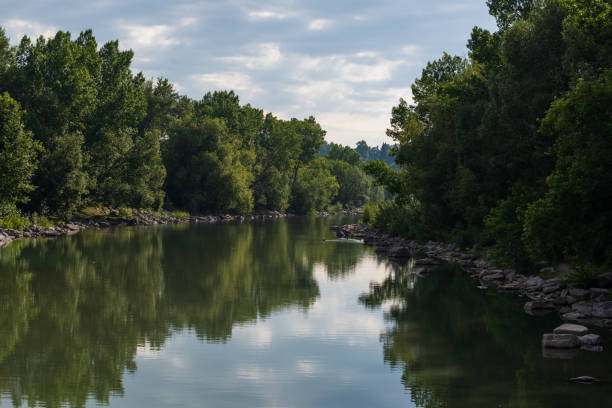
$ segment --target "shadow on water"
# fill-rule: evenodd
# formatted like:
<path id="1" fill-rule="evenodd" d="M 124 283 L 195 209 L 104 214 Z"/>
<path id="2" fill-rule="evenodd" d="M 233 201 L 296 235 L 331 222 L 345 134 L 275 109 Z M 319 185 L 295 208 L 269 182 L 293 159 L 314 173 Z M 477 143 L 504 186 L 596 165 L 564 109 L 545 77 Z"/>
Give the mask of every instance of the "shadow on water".
<path id="1" fill-rule="evenodd" d="M 409 390 L 413 402 L 419 407 L 600 407 L 610 405 L 612 372 L 612 359 L 609 352 L 595 353 L 580 351 L 573 354 L 562 351 L 544 356 L 540 344 L 542 333 L 551 331 L 559 322 L 556 316 L 538 318 L 526 316 L 522 311 L 522 302 L 513 295 L 480 291 L 457 265 L 445 264 L 426 277 L 417 279 L 408 266 L 396 265 L 391 273 L 384 281 L 371 286 L 369 293 L 362 295 L 360 300 L 366 307 L 375 308 L 386 302 L 394 302 L 385 316 L 391 327 L 381 335 L 385 362 L 402 371 L 402 383 Z M 581 375 L 590 375 L 606 380 L 604 384 L 587 386 L 568 383 L 567 379 Z M 609 333 L 601 333 L 605 339 L 610 339 Z"/>
<path id="2" fill-rule="evenodd" d="M 338 278 L 352 273 L 364 250 L 363 246 L 323 242 L 322 237 L 333 238 L 328 229 L 332 220 L 304 218 L 272 222 L 216 225 L 185 225 L 151 228 L 125 228 L 103 231 L 87 231 L 78 235 L 52 240 L 18 241 L 0 250 L 0 394 L 11 399 L 13 405 L 82 406 L 92 397 L 99 403 L 108 403 L 111 396 L 124 394 L 123 374 L 137 371 L 135 357 L 138 347 L 161 348 L 174 332 L 189 328 L 205 342 L 225 342 L 229 340 L 236 325 L 266 317 L 275 312 L 289 307 L 309 309 L 319 296 L 319 286 L 312 273 L 316 264 L 324 265 L 330 277 Z"/>

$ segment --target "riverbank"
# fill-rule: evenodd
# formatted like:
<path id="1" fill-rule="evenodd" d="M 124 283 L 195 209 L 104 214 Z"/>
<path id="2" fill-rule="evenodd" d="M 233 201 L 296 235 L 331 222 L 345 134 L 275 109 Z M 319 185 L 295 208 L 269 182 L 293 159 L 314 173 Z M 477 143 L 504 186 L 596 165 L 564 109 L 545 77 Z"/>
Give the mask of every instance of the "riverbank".
<path id="1" fill-rule="evenodd" d="M 586 289 L 569 287 L 556 270 L 549 266 L 541 269 L 541 273 L 551 277 L 546 279 L 540 276 L 526 276 L 511 269 L 501 268 L 487 259 L 480 258 L 469 250 L 462 250 L 453 244 L 446 245 L 442 243 L 430 241 L 425 244 L 420 244 L 415 241 L 388 235 L 358 224 L 331 227 L 338 237 L 362 239 L 366 245 L 374 246 L 377 254 L 388 256 L 391 260 L 401 262 L 424 253 L 426 257 L 416 260 L 414 272 L 420 275 L 426 274 L 439 263 L 437 259 L 458 264 L 476 280 L 480 289 L 496 288 L 500 291 L 514 293 L 527 300 L 524 306 L 525 312 L 531 315 L 541 315 L 557 312 L 563 322 L 572 322 L 606 328 L 612 327 L 612 297 L 610 289 L 612 285 L 612 272 L 600 276 L 597 287 Z"/>
<path id="2" fill-rule="evenodd" d="M 185 223 L 204 223 L 209 224 L 223 222 L 239 222 L 259 220 L 269 220 L 295 216 L 294 214 L 271 211 L 263 211 L 251 214 L 235 215 L 193 215 L 178 216 L 174 213 L 167 211 L 156 212 L 144 210 L 132 210 L 128 216 L 117 209 L 107 209 L 100 214 L 85 218 L 77 217 L 68 222 L 50 226 L 42 226 L 32 225 L 20 230 L 0 228 L 0 247 L 3 247 L 16 240 L 22 239 L 51 238 L 67 235 L 72 235 L 87 229 L 101 229 L 124 226 L 144 226 Z M 341 215 L 356 216 L 362 213 L 361 209 L 342 210 Z M 315 215 L 321 217 L 341 214 L 331 212 L 320 212 Z"/>

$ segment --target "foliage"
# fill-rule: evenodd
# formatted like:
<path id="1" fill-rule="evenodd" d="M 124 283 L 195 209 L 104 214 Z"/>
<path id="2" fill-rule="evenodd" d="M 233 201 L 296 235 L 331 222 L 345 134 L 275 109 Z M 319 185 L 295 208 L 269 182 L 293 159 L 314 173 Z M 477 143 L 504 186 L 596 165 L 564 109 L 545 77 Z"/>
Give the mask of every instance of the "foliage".
<path id="1" fill-rule="evenodd" d="M 440 59 L 428 63 L 419 78 L 412 84 L 413 106 L 403 99 L 392 109 L 388 136 L 398 143 L 392 152 L 400 171 L 393 171 L 380 162 L 370 162 L 363 168 L 394 196 L 394 203 L 380 205 L 376 211 L 369 209 L 367 216 L 369 222 L 387 231 L 395 231 L 412 237 L 452 239 L 465 244 L 494 244 L 493 254 L 500 262 L 527 271 L 533 269 L 533 262 L 569 260 L 599 265 L 612 263 L 612 216 L 608 207 L 612 182 L 607 170 L 612 167 L 609 135 L 611 131 L 611 85 L 610 5 L 604 1 L 543 0 L 539 1 L 493 0 L 486 2 L 500 29 L 495 34 L 475 26 L 468 41 L 469 60 L 444 54 Z"/>
<path id="2" fill-rule="evenodd" d="M 22 119 L 22 112 L 18 103 L 6 93 L 0 95 L 0 181 L 0 201 L 2 205 L 10 206 L 27 201 L 28 195 L 34 188 L 30 181 L 36 166 L 41 145 L 33 140 L 31 132 L 25 131 Z"/>
<path id="3" fill-rule="evenodd" d="M 548 259 L 575 258 L 588 262 L 599 263 L 612 261 L 612 213 L 608 204 L 612 198 L 612 176 L 609 170 L 612 166 L 612 147 L 609 136 L 612 132 L 612 113 L 609 108 L 612 103 L 612 70 L 605 70 L 600 80 L 582 81 L 564 97 L 555 101 L 542 122 L 542 133 L 556 138 L 554 149 L 556 160 L 555 169 L 546 180 L 547 190 L 542 198 L 530 204 L 525 217 L 524 232 L 528 247 L 535 257 L 544 257 Z"/>
<path id="4" fill-rule="evenodd" d="M 603 271 L 601 267 L 591 264 L 575 264 L 565 276 L 565 280 L 568 285 L 579 288 L 588 289 L 597 286 L 598 277 Z"/>
<path id="5" fill-rule="evenodd" d="M 326 161 L 322 159 L 315 159 L 306 167 L 299 170 L 296 182 L 292 194 L 292 210 L 299 214 L 305 214 L 317 211 L 324 210 L 332 201 L 338 192 L 339 185 L 335 178 L 332 174 Z"/>

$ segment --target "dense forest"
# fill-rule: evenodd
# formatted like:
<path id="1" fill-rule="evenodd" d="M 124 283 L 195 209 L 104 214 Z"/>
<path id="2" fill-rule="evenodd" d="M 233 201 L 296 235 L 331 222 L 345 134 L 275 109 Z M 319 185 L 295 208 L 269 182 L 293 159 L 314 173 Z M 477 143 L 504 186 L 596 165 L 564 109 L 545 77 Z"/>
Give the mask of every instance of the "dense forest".
<path id="1" fill-rule="evenodd" d="M 384 230 L 420 239 L 439 239 L 467 244 L 493 245 L 499 261 L 526 271 L 541 261 L 568 262 L 591 275 L 612 263 L 612 17 L 612 3 L 604 0 L 488 0 L 487 4 L 499 27 L 495 33 L 475 26 L 467 42 L 468 59 L 445 54 L 439 59 L 428 63 L 412 86 L 413 102 L 402 100 L 393 109 L 387 134 L 398 144 L 393 153 L 399 172 L 380 162 L 370 162 L 365 169 L 396 196 L 393 201 L 368 208 L 367 221 Z"/>
<path id="2" fill-rule="evenodd" d="M 326 133 L 314 118 L 283 120 L 249 105 L 242 105 L 233 90 L 206 93 L 200 101 L 179 95 L 167 79 L 148 80 L 140 73 L 134 75 L 130 67 L 134 52 L 120 50 L 118 41 L 111 41 L 99 47 L 91 31 L 84 31 L 74 40 L 68 32 L 59 31 L 53 38 L 39 37 L 35 42 L 24 36 L 17 46 L 11 46 L 4 30 L 0 29 L 0 227 L 18 227 L 24 223 L 24 214 L 68 218 L 86 206 L 104 206 L 158 209 L 162 207 L 200 213 L 245 213 L 257 210 L 289 211 L 301 214 L 324 209 L 330 205 L 353 207 L 381 199 L 385 193 L 363 172 L 361 160 L 346 156 L 318 157 Z"/>

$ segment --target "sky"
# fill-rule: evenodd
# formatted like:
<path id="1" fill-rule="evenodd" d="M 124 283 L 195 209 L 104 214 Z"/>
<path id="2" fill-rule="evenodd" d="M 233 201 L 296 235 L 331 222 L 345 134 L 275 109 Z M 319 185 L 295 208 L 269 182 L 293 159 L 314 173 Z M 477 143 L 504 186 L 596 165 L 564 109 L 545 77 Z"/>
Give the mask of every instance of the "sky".
<path id="1" fill-rule="evenodd" d="M 427 62 L 439 58 L 443 52 L 467 57 L 466 42 L 474 25 L 494 30 L 496 25 L 483 0 L 282 0 L 134 0 L 0 0 L 0 22 L 15 45 L 24 34 L 32 37 L 51 36 L 58 30 L 70 31 L 75 39 L 80 31 L 91 28 L 99 44 L 118 39 L 122 49 L 132 49 L 135 54 L 132 65 L 134 72 L 142 71 L 148 78 L 164 77 L 169 79 L 180 93 L 199 100 L 208 91 L 232 89 L 239 95 L 242 104 L 248 103 L 284 119 L 314 116 L 327 132 L 326 140 L 352 146 L 361 139 L 372 145 L 394 142 L 385 135 L 392 107 L 398 103 L 400 97 L 411 101 L 410 86 L 419 75 Z"/>

